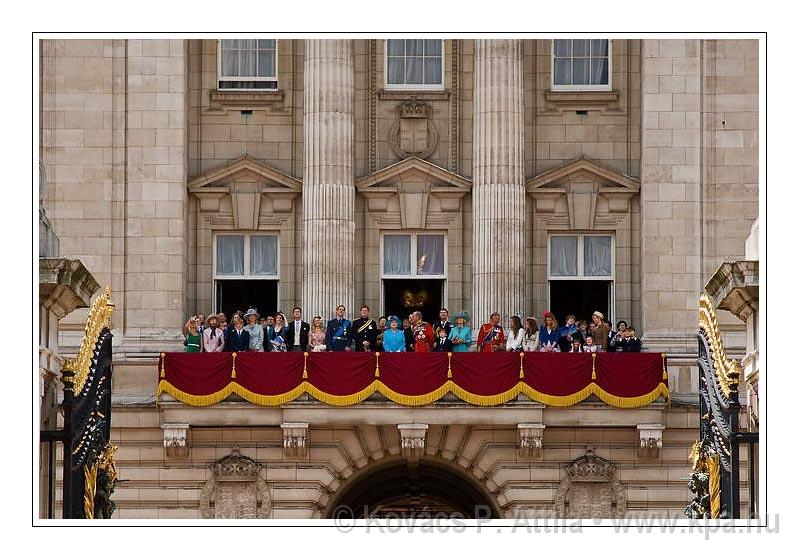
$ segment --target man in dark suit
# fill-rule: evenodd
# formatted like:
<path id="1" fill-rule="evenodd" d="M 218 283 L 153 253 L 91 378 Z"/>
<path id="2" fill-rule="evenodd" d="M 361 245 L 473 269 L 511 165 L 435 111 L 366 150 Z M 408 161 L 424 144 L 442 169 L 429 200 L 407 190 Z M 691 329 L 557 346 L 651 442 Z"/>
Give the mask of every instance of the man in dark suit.
<path id="1" fill-rule="evenodd" d="M 302 309 L 296 306 L 293 310 L 293 321 L 288 324 L 287 329 L 286 343 L 289 351 L 307 351 L 308 347 L 308 338 L 310 326 L 307 322 L 302 321 Z"/>
<path id="2" fill-rule="evenodd" d="M 250 337 L 248 331 L 244 330 L 242 317 L 236 314 L 233 319 L 233 324 L 227 334 L 225 340 L 225 351 L 232 352 L 242 352 L 249 351 L 249 341 Z"/>
<path id="3" fill-rule="evenodd" d="M 352 325 L 350 321 L 344 317 L 345 309 L 344 305 L 339 305 L 336 309 L 336 316 L 327 322 L 326 341 L 326 346 L 328 351 L 351 351 L 352 337 Z"/>

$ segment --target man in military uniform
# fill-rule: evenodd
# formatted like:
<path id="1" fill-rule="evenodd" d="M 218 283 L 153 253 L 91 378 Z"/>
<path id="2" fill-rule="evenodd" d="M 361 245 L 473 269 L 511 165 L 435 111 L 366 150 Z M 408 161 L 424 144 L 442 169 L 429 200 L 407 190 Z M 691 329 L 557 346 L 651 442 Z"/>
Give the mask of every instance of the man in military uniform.
<path id="1" fill-rule="evenodd" d="M 339 305 L 336 309 L 336 316 L 327 322 L 326 339 L 326 346 L 329 351 L 351 351 L 352 335 L 352 325 L 350 321 L 344 317 L 345 309 L 344 305 Z"/>
<path id="2" fill-rule="evenodd" d="M 418 311 L 414 311 L 411 316 L 412 322 L 412 328 L 414 336 L 414 341 L 413 352 L 428 352 L 432 350 L 434 339 L 434 333 L 431 325 L 423 321 L 421 313 Z"/>
<path id="3" fill-rule="evenodd" d="M 379 333 L 376 322 L 369 317 L 370 310 L 367 305 L 362 305 L 360 312 L 361 317 L 353 322 L 352 329 L 352 336 L 355 343 L 355 351 L 375 351 L 377 337 Z"/>

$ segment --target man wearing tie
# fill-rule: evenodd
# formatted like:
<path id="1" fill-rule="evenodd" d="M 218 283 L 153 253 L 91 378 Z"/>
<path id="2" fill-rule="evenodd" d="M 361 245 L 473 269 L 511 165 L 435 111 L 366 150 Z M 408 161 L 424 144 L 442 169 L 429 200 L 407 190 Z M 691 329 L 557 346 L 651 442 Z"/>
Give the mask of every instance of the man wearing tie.
<path id="1" fill-rule="evenodd" d="M 289 351 L 307 351 L 308 343 L 310 325 L 302 320 L 302 309 L 296 306 L 293 310 L 293 321 L 288 325 L 287 332 L 287 341 Z"/>
<path id="2" fill-rule="evenodd" d="M 249 334 L 243 327 L 243 321 L 240 315 L 235 315 L 233 319 L 233 323 L 227 336 L 225 342 L 225 350 L 229 352 L 244 352 L 249 351 Z"/>
<path id="3" fill-rule="evenodd" d="M 448 336 L 451 330 L 454 326 L 449 320 L 449 311 L 445 308 L 441 308 L 439 314 L 439 321 L 434 324 L 433 327 L 434 332 L 441 328 L 445 329 Z"/>
<path id="4" fill-rule="evenodd" d="M 342 304 L 336 308 L 336 316 L 327 322 L 326 339 L 326 346 L 329 351 L 351 351 L 352 335 L 352 324 L 348 319 L 344 318 L 345 308 Z"/>

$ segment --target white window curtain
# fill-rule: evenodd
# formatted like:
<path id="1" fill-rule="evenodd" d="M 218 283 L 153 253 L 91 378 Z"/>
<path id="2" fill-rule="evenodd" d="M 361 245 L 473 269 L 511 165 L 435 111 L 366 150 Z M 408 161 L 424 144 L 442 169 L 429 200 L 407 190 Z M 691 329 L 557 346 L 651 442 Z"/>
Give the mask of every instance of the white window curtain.
<path id="1" fill-rule="evenodd" d="M 440 85 L 442 81 L 442 40 L 416 39 L 406 40 L 387 40 L 387 83 L 395 85 Z"/>
<path id="2" fill-rule="evenodd" d="M 250 260 L 251 274 L 256 275 L 277 275 L 278 243 L 278 238 L 274 235 L 254 235 L 250 237 Z"/>
<path id="3" fill-rule="evenodd" d="M 244 275 L 244 236 L 221 235 L 217 237 L 217 260 L 216 264 L 217 274 L 228 275 Z"/>
<path id="4" fill-rule="evenodd" d="M 577 236 L 554 236 L 550 238 L 550 276 L 577 276 L 578 272 L 577 267 Z"/>
<path id="5" fill-rule="evenodd" d="M 553 84 L 558 85 L 609 85 L 608 39 L 595 40 L 581 39 L 562 39 L 554 40 L 553 51 Z"/>
<path id="6" fill-rule="evenodd" d="M 262 77 L 275 77 L 275 61 L 276 43 L 274 39 L 226 39 L 221 41 L 221 76 L 230 78 L 241 77 L 245 78 Z"/>
<path id="7" fill-rule="evenodd" d="M 385 275 L 409 275 L 411 272 L 410 264 L 411 260 L 411 237 L 408 235 L 385 235 L 383 239 L 384 245 L 383 267 Z"/>
<path id="8" fill-rule="evenodd" d="M 417 238 L 417 275 L 444 275 L 444 237 L 441 235 L 419 235 Z"/>
<path id="9" fill-rule="evenodd" d="M 612 272 L 611 267 L 611 236 L 584 236 L 584 276 L 611 276 Z"/>

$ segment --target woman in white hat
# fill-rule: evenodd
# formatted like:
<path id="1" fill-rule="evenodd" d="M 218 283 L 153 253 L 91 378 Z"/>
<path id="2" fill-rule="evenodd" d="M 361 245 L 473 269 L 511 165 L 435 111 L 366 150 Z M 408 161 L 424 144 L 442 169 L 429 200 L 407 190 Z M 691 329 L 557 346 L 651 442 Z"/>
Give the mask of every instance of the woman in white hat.
<path id="1" fill-rule="evenodd" d="M 263 328 L 259 323 L 260 316 L 254 308 L 249 308 L 244 317 L 247 323 L 244 329 L 250 333 L 249 343 L 250 351 L 263 352 L 264 333 Z"/>
<path id="2" fill-rule="evenodd" d="M 609 329 L 604 321 L 604 315 L 599 311 L 595 311 L 592 315 L 592 321 L 588 328 L 588 332 L 593 338 L 595 344 L 603 349 L 601 350 L 606 352 L 607 348 Z"/>

